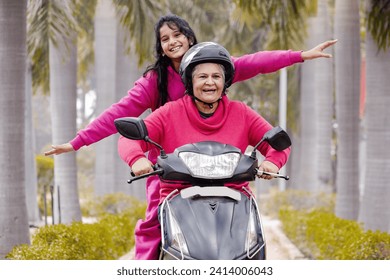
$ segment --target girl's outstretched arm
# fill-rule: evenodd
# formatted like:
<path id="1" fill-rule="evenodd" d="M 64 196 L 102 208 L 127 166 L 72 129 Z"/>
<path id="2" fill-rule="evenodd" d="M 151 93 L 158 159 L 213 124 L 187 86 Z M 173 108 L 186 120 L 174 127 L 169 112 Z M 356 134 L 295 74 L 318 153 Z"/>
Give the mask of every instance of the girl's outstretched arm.
<path id="1" fill-rule="evenodd" d="M 319 58 L 330 58 L 333 56 L 330 54 L 322 52 L 327 48 L 333 45 L 337 42 L 337 38 L 336 40 L 332 40 L 326 41 L 307 51 L 303 51 L 301 55 L 303 60 L 309 60 Z"/>
<path id="2" fill-rule="evenodd" d="M 278 50 L 272 51 L 261 51 L 251 54 L 247 54 L 240 57 L 232 57 L 235 68 L 235 74 L 233 83 L 246 80 L 254 77 L 260 74 L 272 73 L 289 66 L 309 60 L 319 58 L 328 58 L 332 57 L 331 55 L 323 52 L 325 49 L 335 44 L 338 40 L 328 40 L 307 51 Z"/>

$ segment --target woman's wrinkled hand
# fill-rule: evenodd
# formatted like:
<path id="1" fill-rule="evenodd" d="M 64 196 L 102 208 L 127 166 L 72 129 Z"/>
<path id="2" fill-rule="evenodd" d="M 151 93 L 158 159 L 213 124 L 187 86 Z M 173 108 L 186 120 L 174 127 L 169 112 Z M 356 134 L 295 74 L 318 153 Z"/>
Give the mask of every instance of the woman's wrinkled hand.
<path id="1" fill-rule="evenodd" d="M 58 145 L 54 145 L 50 146 L 53 148 L 51 150 L 44 152 L 45 157 L 46 156 L 53 155 L 58 155 L 60 154 L 74 151 L 74 150 L 73 146 L 69 143 L 65 143 L 65 144 Z"/>
<path id="2" fill-rule="evenodd" d="M 268 161 L 264 161 L 260 164 L 259 169 L 259 171 L 263 171 L 273 173 L 278 173 L 279 169 L 274 163 Z M 273 176 L 265 174 L 262 174 L 257 177 L 268 180 L 270 180 L 274 178 Z"/>
<path id="3" fill-rule="evenodd" d="M 143 157 L 134 162 L 134 163 L 131 167 L 131 169 L 135 176 L 137 176 L 148 173 L 153 172 L 153 164 L 145 157 Z"/>

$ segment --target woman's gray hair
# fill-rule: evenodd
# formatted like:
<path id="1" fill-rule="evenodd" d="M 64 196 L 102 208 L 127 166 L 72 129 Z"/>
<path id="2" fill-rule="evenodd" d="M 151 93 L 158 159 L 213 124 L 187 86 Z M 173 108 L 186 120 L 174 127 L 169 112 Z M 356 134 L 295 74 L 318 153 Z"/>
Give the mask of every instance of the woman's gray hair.
<path id="1" fill-rule="evenodd" d="M 216 63 L 214 64 L 217 64 L 222 70 L 222 74 L 224 81 L 225 84 L 225 69 L 224 65 Z M 194 73 L 196 69 L 197 69 L 200 64 L 196 64 L 198 65 L 195 65 L 195 67 L 193 67 L 191 75 L 192 79 L 194 78 Z M 214 62 L 209 62 L 212 63 Z"/>

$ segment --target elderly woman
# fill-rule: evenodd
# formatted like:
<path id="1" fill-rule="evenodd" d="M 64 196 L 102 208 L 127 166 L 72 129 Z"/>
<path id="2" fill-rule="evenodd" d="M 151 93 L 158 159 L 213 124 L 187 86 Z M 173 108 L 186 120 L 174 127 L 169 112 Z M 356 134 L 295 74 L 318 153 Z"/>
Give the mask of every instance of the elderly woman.
<path id="1" fill-rule="evenodd" d="M 144 120 L 148 131 L 150 139 L 160 144 L 167 153 L 172 153 L 176 148 L 185 144 L 210 140 L 232 145 L 244 152 L 248 145 L 255 146 L 267 131 L 273 127 L 253 110 L 242 102 L 228 100 L 226 90 L 232 83 L 234 75 L 234 65 L 227 50 L 218 44 L 210 42 L 205 42 L 192 47 L 183 57 L 180 67 L 180 74 L 185 86 L 187 95 L 176 101 L 170 102 L 155 111 Z M 152 164 L 145 156 L 145 151 L 154 150 L 154 146 L 142 141 L 130 140 L 121 136 L 118 143 L 118 148 L 120 156 L 131 168 L 135 175 L 140 175 L 153 171 Z M 260 170 L 276 173 L 287 161 L 290 150 L 278 151 L 271 148 L 266 142 L 257 148 L 265 158 L 260 165 Z M 181 189 L 189 186 L 172 182 L 161 182 L 160 193 L 160 201 L 164 198 L 174 189 Z M 160 240 L 156 234 L 156 240 L 149 246 L 155 246 L 157 251 Z M 228 186 L 233 188 L 241 189 L 243 184 Z M 272 179 L 267 175 L 261 175 L 265 179 Z"/>

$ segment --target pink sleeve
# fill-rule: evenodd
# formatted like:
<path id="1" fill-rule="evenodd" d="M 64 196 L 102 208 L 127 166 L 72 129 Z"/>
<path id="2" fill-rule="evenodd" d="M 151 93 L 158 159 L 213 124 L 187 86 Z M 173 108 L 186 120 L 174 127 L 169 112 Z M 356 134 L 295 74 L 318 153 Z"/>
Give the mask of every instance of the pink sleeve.
<path id="1" fill-rule="evenodd" d="M 261 140 L 263 136 L 268 130 L 272 129 L 272 125 L 267 122 L 266 120 L 253 110 L 247 106 L 247 123 L 251 126 L 249 130 L 250 132 L 250 145 L 254 146 Z M 268 143 L 264 142 L 257 148 L 260 152 L 265 158 L 265 160 L 269 161 L 275 164 L 279 168 L 285 165 L 289 157 L 290 151 L 290 147 L 282 151 L 278 151 L 273 149 Z"/>
<path id="2" fill-rule="evenodd" d="M 233 82 L 243 81 L 251 78 L 259 74 L 271 73 L 293 64 L 303 62 L 301 55 L 301 51 L 294 51 L 289 50 L 285 51 L 263 51 L 257 52 L 253 54 L 249 54 L 236 58 L 232 57 L 234 63 L 235 69 L 235 74 Z"/>
<path id="3" fill-rule="evenodd" d="M 268 148 L 269 146 L 268 151 L 265 156 L 265 160 L 269 161 L 275 164 L 279 169 L 283 167 L 286 164 L 290 154 L 291 149 L 290 147 L 282 151 L 277 151 L 268 145 L 267 144 Z"/>
<path id="4" fill-rule="evenodd" d="M 77 135 L 70 143 L 76 151 L 85 145 L 89 145 L 99 141 L 117 132 L 114 123 L 115 119 L 123 117 L 138 117 L 146 110 L 150 108 L 155 109 L 157 104 L 158 96 L 156 77 L 152 74 L 148 74 L 147 77 L 142 77 L 136 81 L 134 87 L 127 92 L 129 93 L 118 102 L 112 105 L 102 113 L 85 128 L 79 131 Z"/>
<path id="5" fill-rule="evenodd" d="M 120 136 L 118 142 L 118 153 L 121 159 L 125 162 L 131 167 L 134 163 L 136 161 L 140 158 L 145 157 L 145 155 L 142 146 L 143 148 L 145 142 L 141 140 L 140 141 L 128 139 L 122 136 Z"/>

